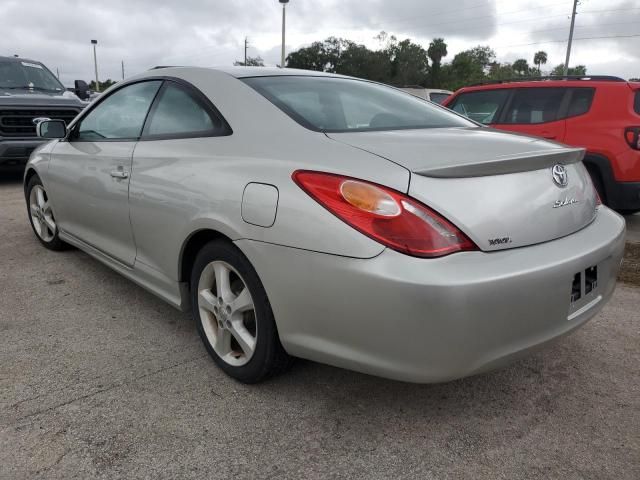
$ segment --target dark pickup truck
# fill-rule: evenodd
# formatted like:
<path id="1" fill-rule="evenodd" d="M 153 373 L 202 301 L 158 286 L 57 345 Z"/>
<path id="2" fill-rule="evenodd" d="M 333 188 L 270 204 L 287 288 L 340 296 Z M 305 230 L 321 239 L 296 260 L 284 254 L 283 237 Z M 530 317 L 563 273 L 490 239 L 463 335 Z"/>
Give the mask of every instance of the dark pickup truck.
<path id="1" fill-rule="evenodd" d="M 33 150 L 45 140 L 36 137 L 35 125 L 40 118 L 61 119 L 68 123 L 86 106 L 87 102 L 80 100 L 88 98 L 88 87 L 84 81 L 75 81 L 75 92 L 66 91 L 64 87 L 59 81 L 42 63 L 24 58 L 0 56 L 0 171 L 7 168 L 23 168 Z"/>

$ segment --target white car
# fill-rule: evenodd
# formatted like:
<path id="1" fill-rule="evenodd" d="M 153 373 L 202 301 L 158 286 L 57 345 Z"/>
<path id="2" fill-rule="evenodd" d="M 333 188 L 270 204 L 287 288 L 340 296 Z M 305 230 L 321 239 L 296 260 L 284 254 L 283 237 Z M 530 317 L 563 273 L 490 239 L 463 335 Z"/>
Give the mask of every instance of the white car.
<path id="1" fill-rule="evenodd" d="M 182 310 L 192 310 L 205 345 L 215 362 L 228 374 L 244 382 L 256 382 L 285 369 L 293 355 L 377 375 L 416 382 L 443 381 L 487 370 L 579 327 L 599 311 L 612 294 L 624 247 L 625 220 L 600 204 L 582 160 L 584 150 L 485 128 L 447 109 L 381 84 L 342 76 L 296 70 L 238 67 L 225 69 L 167 68 L 144 73 L 115 85 L 90 104 L 67 129 L 61 120 L 45 120 L 36 125 L 40 137 L 55 139 L 32 154 L 25 175 L 25 190 L 33 231 L 44 246 L 55 251 L 73 244 Z"/>
<path id="2" fill-rule="evenodd" d="M 438 104 L 442 104 L 453 92 L 448 90 L 438 89 L 434 89 L 426 88 L 419 86 L 404 86 L 402 87 L 398 87 L 402 90 L 424 99 L 425 99 Z"/>

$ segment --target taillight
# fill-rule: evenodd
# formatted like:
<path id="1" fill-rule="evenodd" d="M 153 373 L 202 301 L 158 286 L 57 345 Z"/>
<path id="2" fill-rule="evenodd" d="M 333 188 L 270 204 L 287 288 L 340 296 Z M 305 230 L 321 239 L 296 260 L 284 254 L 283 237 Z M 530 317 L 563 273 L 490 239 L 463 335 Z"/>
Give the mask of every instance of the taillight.
<path id="1" fill-rule="evenodd" d="M 418 257 L 438 257 L 465 250 L 477 250 L 476 245 L 456 227 L 434 211 L 408 196 L 386 187 L 358 179 L 327 173 L 298 170 L 291 177 L 310 196 L 329 211 L 347 224 L 380 243 L 399 252 Z"/>
<path id="2" fill-rule="evenodd" d="M 630 147 L 637 150 L 640 150 L 640 127 L 628 127 L 625 131 L 625 138 Z"/>

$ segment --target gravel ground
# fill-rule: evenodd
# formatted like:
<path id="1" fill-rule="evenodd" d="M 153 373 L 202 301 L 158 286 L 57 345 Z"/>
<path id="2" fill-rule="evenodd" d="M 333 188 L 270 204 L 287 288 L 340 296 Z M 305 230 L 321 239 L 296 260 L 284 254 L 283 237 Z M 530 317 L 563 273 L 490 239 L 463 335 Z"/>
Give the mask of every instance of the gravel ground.
<path id="1" fill-rule="evenodd" d="M 79 251 L 49 253 L 37 243 L 28 225 L 19 180 L 0 182 L 0 478 L 20 479 L 155 478 L 319 478 L 520 479 L 543 478 L 582 479 L 640 479 L 640 288 L 620 283 L 612 301 L 590 324 L 545 350 L 502 371 L 440 385 L 415 385 L 389 381 L 300 360 L 289 374 L 257 386 L 240 385 L 220 372 L 208 357 L 188 316 L 175 310 Z"/>

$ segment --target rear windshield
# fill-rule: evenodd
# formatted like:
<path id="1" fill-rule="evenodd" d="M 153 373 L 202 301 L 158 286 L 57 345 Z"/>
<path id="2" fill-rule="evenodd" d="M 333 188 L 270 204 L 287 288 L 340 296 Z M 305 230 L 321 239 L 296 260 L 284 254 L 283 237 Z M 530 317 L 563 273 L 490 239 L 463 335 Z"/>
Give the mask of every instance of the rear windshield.
<path id="1" fill-rule="evenodd" d="M 271 77 L 254 77 L 241 79 L 246 83 L 299 123 L 313 130 L 327 132 L 340 132 L 363 131 L 475 126 L 476 125 L 442 108 L 393 88 L 366 81 L 328 77 L 298 76 L 275 76 Z"/>
<path id="2" fill-rule="evenodd" d="M 635 95 L 634 108 L 635 112 L 639 115 L 640 115 L 640 90 L 638 91 L 637 91 Z"/>

